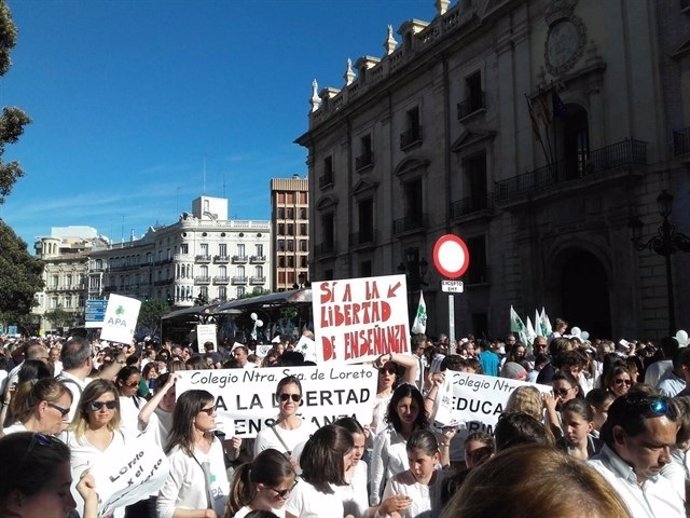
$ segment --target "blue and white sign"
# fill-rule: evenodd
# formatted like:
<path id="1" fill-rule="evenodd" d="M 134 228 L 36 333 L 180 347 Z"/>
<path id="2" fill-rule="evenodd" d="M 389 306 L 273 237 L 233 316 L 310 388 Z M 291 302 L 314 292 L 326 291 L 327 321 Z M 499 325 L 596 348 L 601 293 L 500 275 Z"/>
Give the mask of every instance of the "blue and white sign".
<path id="1" fill-rule="evenodd" d="M 104 299 L 88 299 L 85 304 L 85 327 L 89 328 L 94 327 L 102 327 L 102 324 L 105 318 L 106 309 L 108 300 Z"/>

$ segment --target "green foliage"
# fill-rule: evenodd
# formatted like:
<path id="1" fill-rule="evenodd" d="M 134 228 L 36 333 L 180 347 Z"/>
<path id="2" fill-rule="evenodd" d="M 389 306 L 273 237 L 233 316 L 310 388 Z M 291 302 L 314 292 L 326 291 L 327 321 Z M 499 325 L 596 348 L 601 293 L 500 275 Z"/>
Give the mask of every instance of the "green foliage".
<path id="1" fill-rule="evenodd" d="M 267 291 L 263 291 L 261 287 L 255 287 L 252 292 L 248 293 L 246 293 L 243 295 L 237 297 L 236 300 L 239 300 L 246 299 L 262 295 L 267 295 L 271 292 Z"/>
<path id="2" fill-rule="evenodd" d="M 50 321 L 53 325 L 53 327 L 70 327 L 75 323 L 76 317 L 75 313 L 66 312 L 63 308 L 58 306 L 58 307 L 44 314 L 44 317 Z"/>
<path id="3" fill-rule="evenodd" d="M 24 130 L 24 126 L 32 122 L 27 114 L 15 107 L 5 107 L 0 118 L 0 157 L 4 154 L 6 144 L 15 143 Z M 16 43 L 17 29 L 12 21 L 9 9 L 3 0 L 0 0 L 0 76 L 5 74 L 11 65 L 10 54 Z M 14 161 L 5 164 L 0 159 L 0 204 L 4 203 L 5 199 L 10 193 L 14 184 L 24 173 L 18 162 Z"/>
<path id="4" fill-rule="evenodd" d="M 34 295 L 43 288 L 44 284 L 42 278 L 43 264 L 41 260 L 29 254 L 26 243 L 17 236 L 11 228 L 0 218 L 0 321 L 7 323 L 19 319 L 20 315 L 28 315 L 34 305 Z"/>
<path id="5" fill-rule="evenodd" d="M 160 335 L 161 327 L 161 318 L 165 315 L 170 312 L 171 308 L 168 302 L 162 299 L 151 299 L 143 302 L 141 306 L 136 330 L 149 332 L 153 335 Z"/>

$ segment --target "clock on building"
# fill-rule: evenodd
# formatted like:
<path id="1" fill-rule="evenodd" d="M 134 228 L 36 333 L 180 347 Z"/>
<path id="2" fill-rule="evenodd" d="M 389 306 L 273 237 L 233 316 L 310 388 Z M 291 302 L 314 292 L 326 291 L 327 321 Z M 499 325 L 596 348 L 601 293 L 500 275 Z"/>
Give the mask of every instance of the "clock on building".
<path id="1" fill-rule="evenodd" d="M 545 47 L 545 61 L 547 69 L 552 75 L 560 75 L 573 67 L 583 54 L 586 41 L 586 30 L 584 25 L 580 19 L 576 17 L 570 17 L 556 21 L 550 26 L 547 37 Z"/>

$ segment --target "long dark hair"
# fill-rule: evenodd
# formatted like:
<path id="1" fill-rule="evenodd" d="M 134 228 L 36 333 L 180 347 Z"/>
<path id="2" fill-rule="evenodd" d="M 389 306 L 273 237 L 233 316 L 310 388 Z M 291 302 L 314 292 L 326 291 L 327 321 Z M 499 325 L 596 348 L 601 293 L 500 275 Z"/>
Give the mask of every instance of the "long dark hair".
<path id="1" fill-rule="evenodd" d="M 302 478 L 321 493 L 330 494 L 335 493 L 329 484 L 346 485 L 345 476 L 344 457 L 354 446 L 353 439 L 351 433 L 343 427 L 335 425 L 327 425 L 317 430 L 306 443 L 302 452 L 300 460 L 300 465 L 302 469 Z"/>
<path id="2" fill-rule="evenodd" d="M 173 414 L 172 425 L 169 435 L 168 442 L 165 447 L 164 451 L 167 455 L 175 446 L 179 446 L 187 455 L 193 456 L 193 435 L 194 421 L 196 416 L 206 404 L 214 402 L 213 395 L 205 390 L 190 390 L 183 393 L 178 397 Z"/>
<path id="3" fill-rule="evenodd" d="M 422 395 L 416 387 L 410 384 L 405 383 L 397 387 L 392 396 L 387 408 L 386 421 L 391 424 L 399 434 L 402 430 L 402 423 L 397 412 L 398 403 L 405 397 L 410 397 L 417 406 L 419 410 L 418 415 L 413 424 L 413 429 L 415 430 L 428 427 L 429 421 L 427 413 L 424 406 L 424 400 Z"/>

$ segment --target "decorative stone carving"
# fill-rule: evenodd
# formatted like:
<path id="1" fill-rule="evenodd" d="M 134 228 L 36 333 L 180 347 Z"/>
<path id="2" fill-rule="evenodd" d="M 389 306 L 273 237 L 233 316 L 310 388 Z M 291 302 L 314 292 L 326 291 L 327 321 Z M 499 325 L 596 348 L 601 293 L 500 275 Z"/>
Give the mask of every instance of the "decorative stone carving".
<path id="1" fill-rule="evenodd" d="M 392 25 L 388 25 L 387 30 L 387 38 L 383 45 L 387 55 L 389 55 L 393 53 L 397 46 L 397 42 L 394 38 Z"/>
<path id="2" fill-rule="evenodd" d="M 437 15 L 441 16 L 447 12 L 448 6 L 450 4 L 450 0 L 436 0 L 435 4 L 434 4 L 437 10 Z"/>
<path id="3" fill-rule="evenodd" d="M 353 83 L 355 78 L 356 77 L 352 67 L 352 62 L 350 58 L 348 58 L 347 61 L 347 65 L 345 74 L 343 76 L 346 82 L 346 85 L 349 85 Z"/>
<path id="4" fill-rule="evenodd" d="M 581 19 L 575 16 L 571 16 L 566 18 L 561 18 L 557 20 L 550 26 L 546 40 L 545 47 L 545 62 L 547 71 L 554 76 L 558 76 L 571 69 L 583 55 L 586 44 L 586 29 L 584 24 Z"/>
<path id="5" fill-rule="evenodd" d="M 312 83 L 312 95 L 310 101 L 311 107 L 311 111 L 314 112 L 318 110 L 320 106 L 322 101 L 318 94 L 318 84 L 315 78 Z"/>

